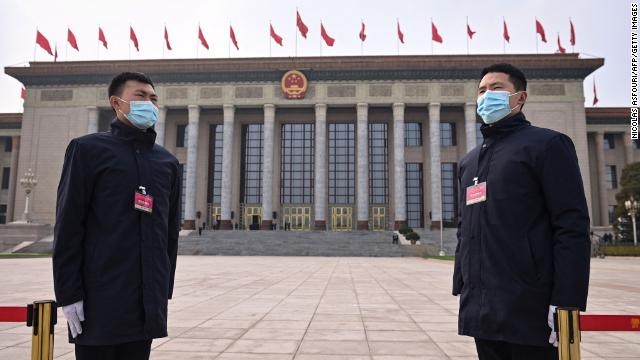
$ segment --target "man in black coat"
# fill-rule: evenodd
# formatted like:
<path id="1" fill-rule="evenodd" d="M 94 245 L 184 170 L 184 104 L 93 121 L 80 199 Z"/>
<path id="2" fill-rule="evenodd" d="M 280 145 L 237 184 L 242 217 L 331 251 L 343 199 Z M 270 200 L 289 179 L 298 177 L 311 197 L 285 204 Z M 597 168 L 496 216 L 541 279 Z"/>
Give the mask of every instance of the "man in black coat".
<path id="1" fill-rule="evenodd" d="M 167 337 L 167 307 L 173 291 L 181 211 L 180 199 L 181 183 L 177 159 L 161 146 L 155 144 L 156 134 L 153 127 L 158 115 L 157 98 L 152 81 L 145 74 L 128 72 L 116 76 L 109 87 L 109 101 L 116 114 L 109 132 L 91 134 L 71 140 L 67 149 L 57 194 L 57 208 L 53 250 L 53 269 L 55 294 L 69 325 L 69 341 L 75 344 L 76 359 L 148 359 L 152 338 Z"/>
<path id="2" fill-rule="evenodd" d="M 590 259 L 589 218 L 582 180 L 574 145 L 568 136 L 552 130 L 532 126 L 521 111 L 527 98 L 525 75 L 510 64 L 496 64 L 483 70 L 478 90 L 478 112 L 485 124 L 480 128 L 485 142 L 469 152 L 460 162 L 459 177 L 460 190 L 458 233 L 453 280 L 453 295 L 459 295 L 459 334 L 474 337 L 480 360 L 499 359 L 535 360 L 557 359 L 557 343 L 552 321 L 555 307 L 573 307 L 586 311 Z"/>

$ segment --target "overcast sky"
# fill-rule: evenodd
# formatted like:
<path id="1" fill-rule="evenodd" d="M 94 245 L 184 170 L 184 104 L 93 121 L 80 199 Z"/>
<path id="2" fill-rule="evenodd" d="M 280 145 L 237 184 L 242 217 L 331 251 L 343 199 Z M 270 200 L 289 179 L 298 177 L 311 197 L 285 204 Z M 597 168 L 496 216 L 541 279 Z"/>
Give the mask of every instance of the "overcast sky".
<path id="1" fill-rule="evenodd" d="M 470 54 L 503 54 L 502 17 L 506 18 L 512 40 L 506 46 L 506 53 L 536 53 L 535 17 L 539 18 L 545 28 L 548 43 L 538 42 L 538 52 L 555 53 L 558 32 L 563 46 L 570 52 L 569 35 L 569 16 L 573 19 L 577 37 L 575 51 L 586 57 L 605 57 L 605 65 L 585 80 L 586 105 L 591 106 L 593 79 L 595 75 L 599 101 L 598 106 L 630 106 L 630 0 L 576 0 L 565 1 L 553 0 L 528 1 L 470 0 L 459 1 L 413 0 L 321 0 L 275 1 L 261 0 L 171 1 L 3 0 L 0 15 L 0 66 L 27 66 L 34 58 L 36 27 L 49 39 L 52 47 L 57 43 L 59 61 L 126 59 L 221 57 L 229 57 L 229 23 L 233 25 L 240 49 L 231 48 L 230 57 L 269 56 L 269 20 L 284 41 L 284 47 L 271 43 L 272 56 L 294 56 L 296 40 L 295 13 L 297 7 L 309 29 L 307 40 L 298 35 L 297 56 L 340 55 L 360 55 L 361 45 L 358 36 L 361 18 L 365 23 L 367 36 L 363 49 L 365 55 L 397 54 L 396 17 L 405 36 L 405 44 L 400 45 L 400 54 L 431 54 L 430 18 L 435 22 L 445 43 L 433 45 L 434 54 L 467 54 L 466 17 L 476 34 L 469 44 Z M 22 112 L 21 83 L 4 74 L 0 75 L 0 112 Z M 332 49 L 320 44 L 320 23 L 321 19 L 329 35 L 337 39 Z M 139 41 L 140 53 L 129 47 L 129 23 L 134 27 Z M 76 34 L 80 53 L 67 45 L 67 25 Z M 199 22 L 210 46 L 209 51 L 200 46 L 196 36 Z M 110 47 L 107 51 L 98 44 L 98 23 L 104 31 Z M 35 52 L 36 61 L 52 61 L 52 57 L 38 47 Z M 173 50 L 163 52 L 165 23 Z"/>

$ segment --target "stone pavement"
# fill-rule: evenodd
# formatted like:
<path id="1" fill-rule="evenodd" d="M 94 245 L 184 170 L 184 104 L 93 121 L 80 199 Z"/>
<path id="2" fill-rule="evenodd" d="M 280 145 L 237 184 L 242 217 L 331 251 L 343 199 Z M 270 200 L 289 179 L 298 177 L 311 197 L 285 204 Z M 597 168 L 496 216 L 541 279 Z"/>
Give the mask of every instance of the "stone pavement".
<path id="1" fill-rule="evenodd" d="M 321 360 L 475 359 L 475 348 L 471 339 L 457 335 L 457 301 L 450 293 L 453 262 L 414 258 L 238 257 L 180 256 L 174 298 L 170 301 L 169 338 L 154 340 L 151 359 L 240 359 L 277 360 L 282 359 Z M 640 258 L 610 258 L 592 260 L 589 312 L 601 314 L 640 314 Z M 53 298 L 50 258 L 33 259 L 0 259 L 0 306 L 21 305 L 37 299 Z M 583 333 L 583 359 L 640 359 L 640 333 L 613 333 Z M 28 359 L 30 348 L 30 329 L 20 324 L 0 324 L 0 359 Z M 57 326 L 55 355 L 59 359 L 73 359 L 73 349 L 66 341 L 66 326 Z M 59 323 L 65 322 L 59 312 Z"/>

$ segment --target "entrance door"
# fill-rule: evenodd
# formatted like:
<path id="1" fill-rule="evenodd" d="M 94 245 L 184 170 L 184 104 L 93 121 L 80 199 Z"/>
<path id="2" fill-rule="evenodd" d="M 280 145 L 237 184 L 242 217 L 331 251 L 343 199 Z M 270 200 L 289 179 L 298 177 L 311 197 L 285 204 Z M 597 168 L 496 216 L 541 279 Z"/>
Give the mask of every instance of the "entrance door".
<path id="1" fill-rule="evenodd" d="M 219 206 L 215 206 L 212 204 L 208 204 L 208 208 L 207 225 L 209 229 L 213 228 L 213 225 L 217 223 L 216 228 L 219 226 L 221 214 L 221 207 Z M 218 220 L 215 223 L 214 220 Z"/>
<path id="2" fill-rule="evenodd" d="M 332 231 L 351 231 L 353 227 L 352 226 L 352 207 L 332 207 Z"/>
<path id="3" fill-rule="evenodd" d="M 258 221 L 260 225 L 262 218 L 262 206 L 244 206 L 243 208 L 244 212 L 243 217 L 243 228 L 247 230 L 252 230 L 252 225 L 254 222 L 254 216 L 258 216 Z M 257 229 L 254 230 L 259 230 L 259 224 Z"/>
<path id="4" fill-rule="evenodd" d="M 371 208 L 372 219 L 372 230 L 377 231 L 381 231 L 386 229 L 386 207 L 382 206 L 375 206 Z"/>
<path id="5" fill-rule="evenodd" d="M 292 207 L 283 207 L 282 225 L 281 225 L 284 230 L 287 226 L 289 230 L 298 230 L 302 231 L 311 229 L 311 207 L 307 206 L 296 206 Z"/>

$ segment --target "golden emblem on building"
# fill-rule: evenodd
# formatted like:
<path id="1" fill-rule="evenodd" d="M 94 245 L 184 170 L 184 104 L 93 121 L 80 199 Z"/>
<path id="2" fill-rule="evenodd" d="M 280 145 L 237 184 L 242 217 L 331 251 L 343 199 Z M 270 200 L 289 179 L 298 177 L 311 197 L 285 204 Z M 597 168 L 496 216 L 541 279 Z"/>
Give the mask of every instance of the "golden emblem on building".
<path id="1" fill-rule="evenodd" d="M 281 87 L 287 99 L 303 99 L 305 95 L 308 85 L 307 79 L 303 73 L 297 70 L 290 70 L 284 74 L 281 80 Z"/>

